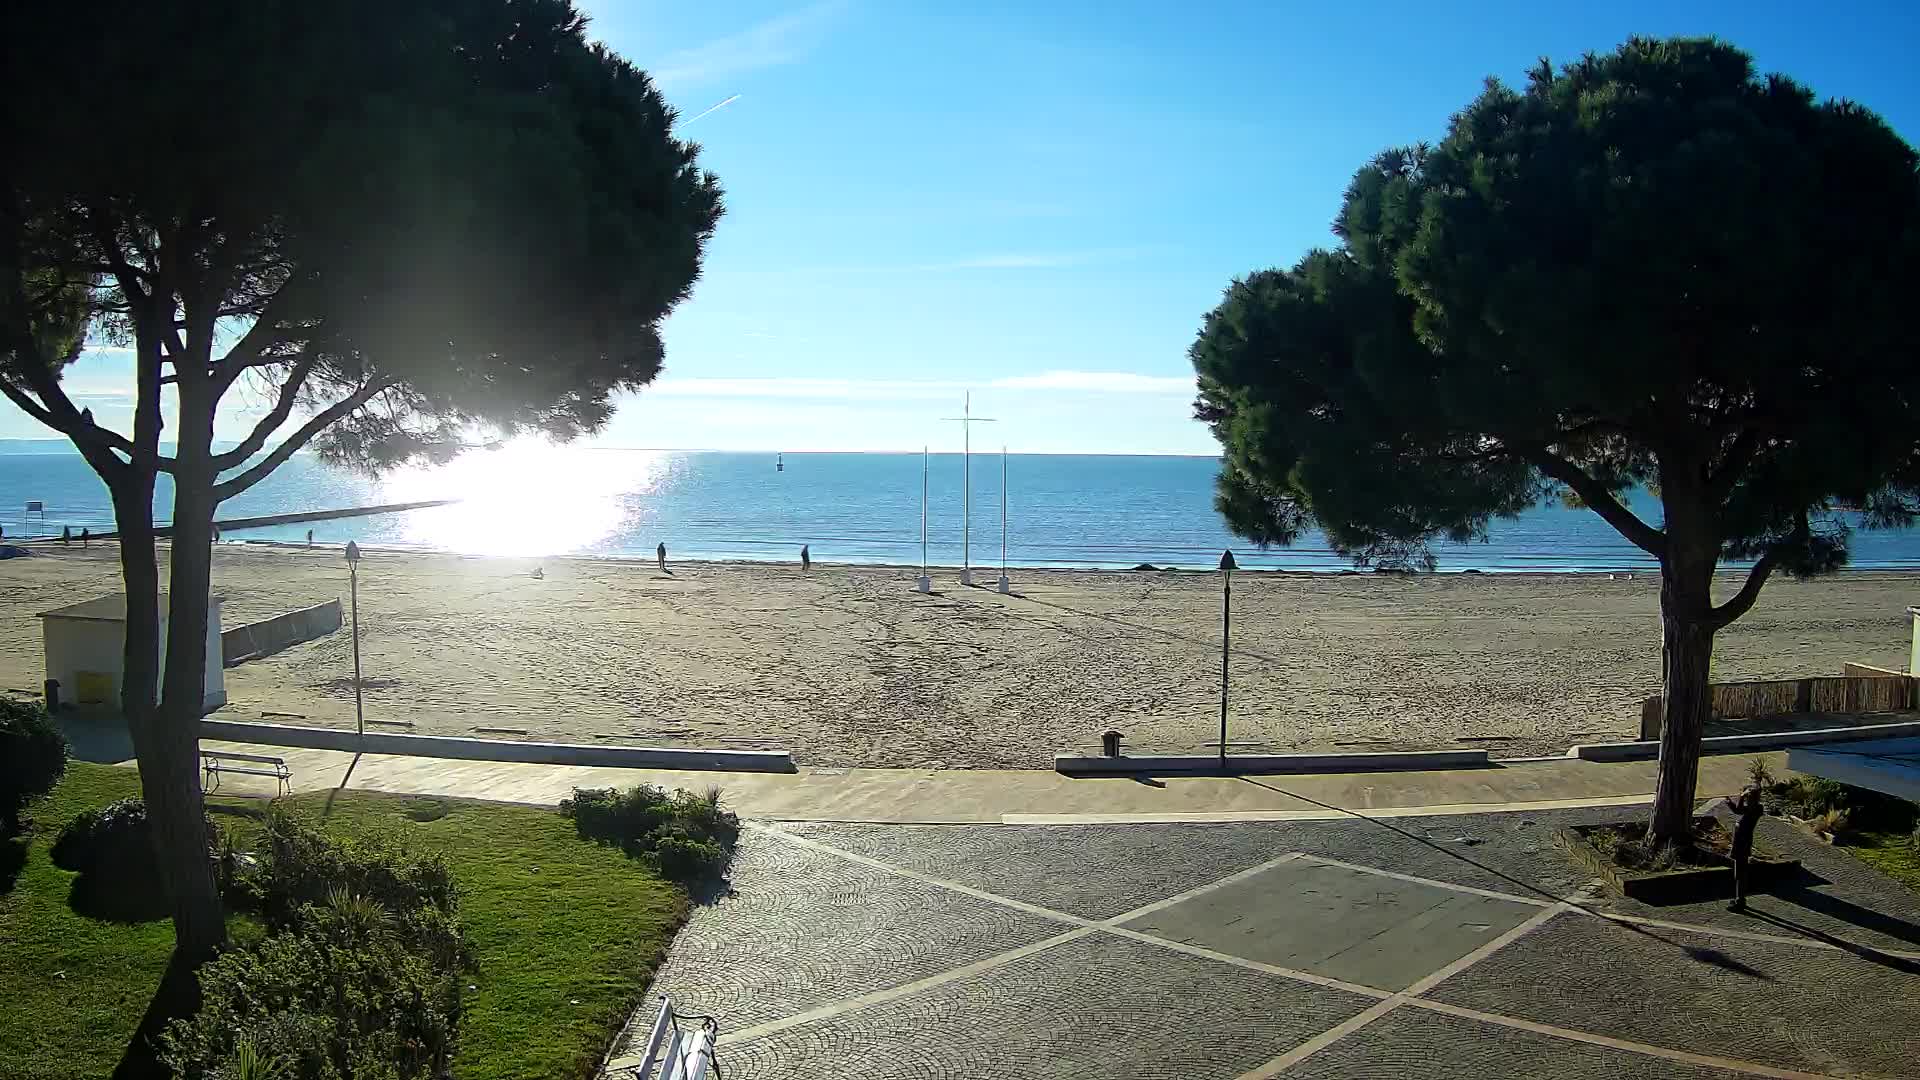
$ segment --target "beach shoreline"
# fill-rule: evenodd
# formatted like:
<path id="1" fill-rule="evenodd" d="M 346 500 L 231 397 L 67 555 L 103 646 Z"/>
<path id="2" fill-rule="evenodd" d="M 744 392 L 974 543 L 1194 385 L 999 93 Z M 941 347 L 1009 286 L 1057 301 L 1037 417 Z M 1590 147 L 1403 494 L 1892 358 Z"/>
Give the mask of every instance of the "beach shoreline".
<path id="1" fill-rule="evenodd" d="M 368 549 L 358 571 L 366 716 L 435 735 L 789 751 L 806 766 L 1049 767 L 1055 751 L 1095 749 L 1102 729 L 1118 728 L 1133 752 L 1208 751 L 1218 733 L 1221 593 L 1216 571 L 1015 570 L 1012 596 L 957 585 L 953 568 L 936 569 L 932 595 L 913 591 L 919 567 L 674 561 L 664 576 L 648 560 L 591 556 L 529 559 Z M 1261 571 L 1234 575 L 1229 749 L 1241 751 L 1488 749 L 1496 759 L 1561 754 L 1571 743 L 1635 738 L 1641 700 L 1659 689 L 1658 575 L 1649 573 L 1373 574 Z M 1753 611 L 1718 635 L 1715 679 L 1837 675 L 1846 661 L 1904 669 L 1910 635 L 1905 606 L 1920 598 L 1920 573 L 1864 570 L 1807 582 L 1771 581 Z M 120 589 L 116 548 L 45 548 L 0 564 L 0 689 L 29 690 L 42 681 L 38 612 Z M 354 720 L 349 633 L 345 630 L 225 670 L 229 703 L 220 718 L 352 727 Z M 228 627 L 348 595 L 339 548 L 228 542 L 215 546 L 214 580 Z M 1744 573 L 1723 573 L 1715 589 L 1730 594 Z"/>
<path id="2" fill-rule="evenodd" d="M 1360 577 L 1458 577 L 1541 578 L 1619 575 L 1658 578 L 1658 565 L 1624 564 L 1615 568 L 1573 569 L 1438 568 L 1431 570 L 1350 567 L 1318 569 L 1284 567 L 1236 566 L 1234 573 L 1268 576 L 1296 576 L 1314 579 Z M 432 547 L 366 542 L 357 544 L 362 551 L 399 555 L 539 563 L 557 561 L 627 564 L 654 568 L 657 559 L 645 553 L 611 553 L 565 552 L 541 556 L 461 552 Z M 1009 563 L 1005 569 L 1010 573 L 1120 574 L 1151 573 L 1182 575 L 1217 575 L 1217 567 L 1103 564 L 1060 565 L 1039 563 Z M 756 559 L 674 555 L 669 548 L 669 567 L 681 566 L 801 568 L 799 557 Z M 302 542 L 223 536 L 219 550 L 244 551 L 250 549 L 344 552 L 345 543 Z M 920 573 L 922 566 L 916 563 L 852 561 L 814 555 L 813 567 Z M 1879 574 L 1920 579 L 1920 567 L 1848 566 L 1834 572 L 1840 576 Z M 1716 568 L 1716 581 L 1731 577 L 1744 578 L 1751 563 L 1728 563 Z M 957 573 L 963 567 L 958 563 L 928 562 L 927 571 Z M 1000 572 L 1000 563 L 975 562 L 972 567 L 976 574 Z M 58 546 L 58 539 L 39 538 L 22 542 L 22 546 Z M 1239 558 L 1255 548 L 1234 549 Z"/>

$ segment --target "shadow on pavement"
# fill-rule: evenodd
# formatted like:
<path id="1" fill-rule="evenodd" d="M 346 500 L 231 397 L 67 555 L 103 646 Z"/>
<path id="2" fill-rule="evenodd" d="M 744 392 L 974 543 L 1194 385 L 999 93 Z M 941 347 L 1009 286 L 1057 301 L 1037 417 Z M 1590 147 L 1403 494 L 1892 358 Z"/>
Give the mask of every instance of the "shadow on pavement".
<path id="1" fill-rule="evenodd" d="M 1861 906 L 1830 894 L 1795 888 L 1771 890 L 1770 895 L 1781 901 L 1911 944 L 1920 944 L 1920 926 Z M 1866 947 L 1846 943 L 1825 933 L 1772 914 L 1752 911 L 1753 915 L 1848 950 L 1890 960 L 1898 960 Z"/>
<path id="2" fill-rule="evenodd" d="M 1321 801 L 1308 796 L 1241 775 L 1244 782 L 1370 823 L 1514 885 L 1527 892 L 1598 918 L 1609 925 L 1676 948 L 1695 961 L 1760 980 L 1771 981 L 1769 976 L 1715 949 L 1682 943 L 1664 935 L 1653 928 L 1609 918 L 1602 912 L 1494 868 L 1423 836 L 1395 826 L 1391 822 Z"/>
<path id="3" fill-rule="evenodd" d="M 322 813 L 323 818 L 330 817 L 332 812 L 335 800 L 340 792 L 346 789 L 356 768 L 361 759 L 361 752 L 356 752 L 351 760 L 338 785 L 330 790 L 326 798 Z"/>

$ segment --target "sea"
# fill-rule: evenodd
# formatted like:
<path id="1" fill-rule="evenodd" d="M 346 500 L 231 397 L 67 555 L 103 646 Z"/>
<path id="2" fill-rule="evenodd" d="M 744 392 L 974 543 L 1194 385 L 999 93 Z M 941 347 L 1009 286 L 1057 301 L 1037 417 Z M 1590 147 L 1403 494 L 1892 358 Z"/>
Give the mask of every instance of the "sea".
<path id="1" fill-rule="evenodd" d="M 459 500 L 447 506 L 296 524 L 223 530 L 222 543 L 275 542 L 361 545 L 507 557 L 652 557 L 662 543 L 673 559 L 797 562 L 803 544 L 818 562 L 908 565 L 1000 567 L 1128 568 L 1140 566 L 1211 569 L 1228 548 L 1242 567 L 1331 573 L 1353 568 L 1316 533 L 1288 547 L 1259 550 L 1231 533 L 1212 504 L 1219 460 L 1211 457 L 880 453 L 747 453 L 566 447 L 527 442 L 471 452 L 444 466 L 406 469 L 375 479 L 297 454 L 265 481 L 222 505 L 219 518 L 230 519 L 439 499 Z M 1590 512 L 1551 502 L 1494 525 L 1486 542 L 1435 545 L 1440 572 L 1625 572 L 1655 565 Z M 0 440 L 0 526 L 9 538 L 113 528 L 108 493 L 80 456 L 64 443 Z M 1920 534 L 1898 531 L 1855 533 L 1851 565 L 1856 568 L 1920 568 Z M 1629 501 L 1646 519 L 1658 522 L 1657 502 L 1643 491 Z M 164 484 L 156 499 L 156 520 L 170 519 L 171 494 Z"/>

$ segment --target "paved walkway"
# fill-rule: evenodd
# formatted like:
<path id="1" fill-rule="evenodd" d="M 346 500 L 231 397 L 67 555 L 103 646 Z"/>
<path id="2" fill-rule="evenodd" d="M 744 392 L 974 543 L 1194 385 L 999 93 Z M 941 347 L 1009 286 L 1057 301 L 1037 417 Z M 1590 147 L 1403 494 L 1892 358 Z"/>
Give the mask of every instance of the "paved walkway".
<path id="1" fill-rule="evenodd" d="M 1599 897 L 1548 840 L 1554 824 L 1595 815 L 1591 809 L 1370 820 L 1059 826 L 925 826 L 818 822 L 755 826 L 734 861 L 730 894 L 696 911 L 654 987 L 720 1022 L 719 1059 L 729 1079 L 800 1076 L 884 1080 L 930 1077 L 1232 1077 L 1690 1078 L 1908 1075 L 1920 1054 L 1920 902 L 1855 861 L 1771 820 L 1762 842 L 1806 858 L 1812 878 L 1754 900 L 1752 915 L 1730 915 L 1719 902 L 1660 909 Z M 626 1077 L 635 1049 L 629 1040 L 610 1064 L 610 1075 Z"/>
<path id="2" fill-rule="evenodd" d="M 204 740 L 203 748 L 278 755 L 290 763 L 295 791 L 349 788 L 554 806 L 576 787 L 622 787 L 642 782 L 697 791 L 718 785 L 728 806 L 744 817 L 782 820 L 1034 824 L 1323 819 L 1362 809 L 1379 816 L 1457 813 L 1491 808 L 1530 809 L 1642 802 L 1655 790 L 1656 762 L 1604 763 L 1558 758 L 1512 762 L 1478 769 L 1234 777 L 1074 778 L 1043 770 L 921 770 L 805 768 L 793 774 L 652 770 L 458 760 L 317 750 Z M 1785 754 L 1708 756 L 1701 764 L 1700 796 L 1730 794 L 1742 787 L 1751 757 L 1763 757 L 1777 773 L 1784 769 Z M 132 753 L 122 731 L 68 724 L 77 755 L 89 760 L 130 763 Z M 273 794 L 273 780 L 236 775 L 222 780 L 223 792 Z"/>
<path id="3" fill-rule="evenodd" d="M 578 786 L 719 787 L 751 825 L 730 872 L 730 892 L 696 910 L 656 981 L 686 1009 L 716 1016 L 726 1077 L 944 1078 L 1179 1077 L 1684 1078 L 1910 1075 L 1920 1055 L 1920 902 L 1853 859 L 1769 819 L 1762 842 L 1803 858 L 1811 877 L 1756 899 L 1748 916 L 1712 903 L 1657 909 L 1600 894 L 1550 842 L 1559 823 L 1637 817 L 1653 786 L 1653 762 L 1528 761 L 1479 770 L 1303 776 L 1077 780 L 1042 772 L 805 769 L 796 775 L 684 773 L 362 755 L 209 742 L 209 748 L 275 753 L 289 760 L 296 790 L 354 788 L 552 805 Z M 1703 761 L 1702 797 L 1739 788 L 1749 756 Z M 119 761 L 125 750 L 106 737 L 79 740 L 82 757 Z M 223 790 L 269 793 L 272 781 L 235 775 Z M 617 1048 L 609 1073 L 621 1077 L 635 1047 Z"/>

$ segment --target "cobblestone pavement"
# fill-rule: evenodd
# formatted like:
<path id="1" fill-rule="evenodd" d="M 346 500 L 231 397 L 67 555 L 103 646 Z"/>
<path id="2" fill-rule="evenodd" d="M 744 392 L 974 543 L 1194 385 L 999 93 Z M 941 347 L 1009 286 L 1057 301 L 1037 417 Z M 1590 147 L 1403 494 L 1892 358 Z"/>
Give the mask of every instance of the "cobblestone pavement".
<path id="1" fill-rule="evenodd" d="M 1178 1078 L 1685 1078 L 1915 1075 L 1920 1055 L 1920 906 L 1913 894 L 1779 822 L 1767 821 L 1761 844 L 1803 858 L 1809 879 L 1755 898 L 1747 916 L 1710 903 L 1653 908 L 1601 895 L 1551 843 L 1557 825 L 1637 812 L 1593 809 L 1372 821 L 1096 826 L 917 826 L 814 823 L 754 824 L 730 870 L 731 892 L 696 911 L 654 984 L 684 1011 L 713 1014 L 720 1026 L 719 1057 L 726 1079 L 815 1077 L 854 1080 L 1075 1077 Z M 624 1078 L 638 1048 L 627 1042 L 609 1063 L 609 1076 Z"/>

